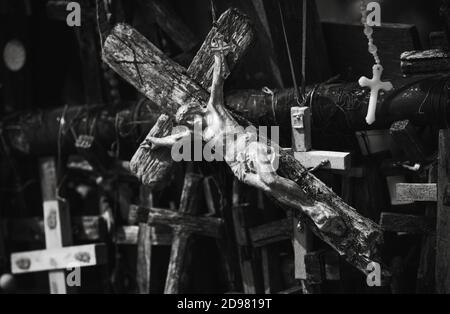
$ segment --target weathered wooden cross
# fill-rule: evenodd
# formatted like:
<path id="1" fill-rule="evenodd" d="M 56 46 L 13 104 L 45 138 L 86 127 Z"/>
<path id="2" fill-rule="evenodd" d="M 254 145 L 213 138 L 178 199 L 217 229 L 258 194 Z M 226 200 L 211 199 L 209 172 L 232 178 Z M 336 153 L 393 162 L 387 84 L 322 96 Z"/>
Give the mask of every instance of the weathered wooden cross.
<path id="1" fill-rule="evenodd" d="M 211 42 L 218 33 L 224 36 L 225 42 L 232 45 L 233 49 L 227 57 L 228 64 L 232 69 L 252 40 L 251 28 L 245 17 L 235 10 L 231 9 L 224 13 L 219 20 L 217 28 L 213 28 L 187 71 L 164 56 L 162 52 L 144 38 L 132 28 L 124 24 L 116 25 L 107 36 L 103 46 L 103 59 L 123 77 L 150 99 L 160 106 L 162 111 L 173 113 L 179 107 L 186 104 L 196 103 L 202 106 L 206 105 L 209 97 L 207 90 L 210 84 L 210 73 L 213 62 L 213 56 L 211 50 Z M 279 172 L 288 179 L 298 183 L 303 189 L 306 199 L 319 207 L 326 204 L 339 214 L 348 226 L 347 232 L 341 236 L 337 236 L 322 232 L 316 228 L 313 222 L 305 217 L 305 221 L 319 237 L 329 244 L 340 253 L 349 257 L 349 261 L 363 272 L 367 272 L 366 268 L 372 257 L 375 248 L 381 240 L 381 231 L 376 224 L 363 217 L 345 203 L 322 182 L 306 171 L 306 169 L 287 152 L 281 151 Z M 171 163 L 170 150 L 155 149 L 155 155 L 159 150 L 159 156 L 155 156 L 144 147 L 137 151 L 131 165 L 132 169 L 144 183 L 155 184 L 168 169 L 167 165 Z M 166 121 L 167 125 L 162 129 L 158 130 L 161 134 L 170 132 L 171 121 Z M 140 61 L 137 66 L 131 62 Z"/>
<path id="2" fill-rule="evenodd" d="M 189 279 L 189 270 L 192 265 L 192 249 L 195 241 L 192 235 L 197 235 L 215 238 L 219 240 L 223 237 L 222 230 L 223 220 L 219 218 L 199 216 L 199 205 L 198 201 L 201 184 L 204 177 L 193 172 L 187 171 L 185 178 L 178 211 L 162 209 L 139 207 L 131 210 L 137 211 L 137 220 L 141 223 L 148 224 L 152 226 L 170 226 L 173 230 L 173 235 L 169 266 L 166 279 L 164 293 L 169 294 L 186 293 L 186 286 Z"/>
<path id="3" fill-rule="evenodd" d="M 394 123 L 390 131 L 392 137 L 400 150 L 403 154 L 402 158 L 409 163 L 415 164 L 419 167 L 408 166 L 409 170 L 426 171 L 428 175 L 428 183 L 410 183 L 400 182 L 395 185 L 393 196 L 398 204 L 411 204 L 419 201 L 425 208 L 425 215 L 417 215 L 382 212 L 379 225 L 386 231 L 405 234 L 418 234 L 423 236 L 422 240 L 419 267 L 417 275 L 418 283 L 416 289 L 418 293 L 449 292 L 449 280 L 447 275 L 449 247 L 442 239 L 448 235 L 448 226 L 449 217 L 446 213 L 450 202 L 449 176 L 447 163 L 448 159 L 448 131 L 441 130 L 439 137 L 439 152 L 437 165 L 432 164 L 428 169 L 424 167 L 431 160 L 425 144 L 410 121 L 405 120 Z"/>
<path id="4" fill-rule="evenodd" d="M 72 233 L 70 223 L 70 215 L 69 208 L 59 198 L 57 186 L 56 171 L 55 162 L 53 158 L 42 159 L 40 163 L 41 182 L 43 202 L 45 237 L 46 249 L 36 251 L 11 253 L 11 268 L 13 274 L 21 274 L 42 271 L 49 271 L 49 276 L 50 292 L 53 294 L 65 294 L 68 290 L 66 283 L 66 278 L 65 269 L 72 268 L 100 265 L 106 262 L 106 246 L 103 244 L 98 244 L 75 246 L 71 246 L 72 242 Z"/>

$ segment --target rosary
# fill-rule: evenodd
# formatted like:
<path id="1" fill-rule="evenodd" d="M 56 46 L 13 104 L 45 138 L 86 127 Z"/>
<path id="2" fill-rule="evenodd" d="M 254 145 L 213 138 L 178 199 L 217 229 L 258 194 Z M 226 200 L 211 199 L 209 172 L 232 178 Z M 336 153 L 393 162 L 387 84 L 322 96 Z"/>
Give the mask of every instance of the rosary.
<path id="1" fill-rule="evenodd" d="M 364 33 L 368 40 L 368 51 L 373 57 L 375 61 L 375 65 L 373 67 L 373 78 L 369 79 L 364 76 L 359 79 L 359 85 L 362 87 L 369 87 L 371 91 L 370 94 L 370 98 L 366 120 L 367 124 L 371 125 L 375 122 L 375 118 L 376 108 L 378 100 L 378 95 L 380 90 L 389 91 L 393 89 L 393 85 L 389 82 L 385 82 L 381 81 L 381 77 L 383 70 L 380 59 L 378 55 L 378 49 L 374 42 L 372 35 L 373 35 L 373 29 L 367 22 L 367 9 L 364 0 L 361 0 L 361 4 L 362 22 L 364 26 Z"/>

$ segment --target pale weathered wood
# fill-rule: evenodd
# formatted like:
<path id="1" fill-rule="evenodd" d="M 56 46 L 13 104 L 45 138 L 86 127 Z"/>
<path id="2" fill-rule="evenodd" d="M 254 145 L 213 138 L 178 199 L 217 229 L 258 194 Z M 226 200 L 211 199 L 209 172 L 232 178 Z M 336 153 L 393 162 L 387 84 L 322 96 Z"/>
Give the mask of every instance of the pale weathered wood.
<path id="1" fill-rule="evenodd" d="M 381 214 L 380 224 L 384 231 L 402 233 L 415 234 L 431 234 L 434 232 L 434 228 L 431 224 L 425 217 L 421 216 L 391 213 L 385 212 Z"/>
<path id="2" fill-rule="evenodd" d="M 408 183 L 397 183 L 396 186 L 396 196 L 397 200 L 403 202 L 403 201 L 422 202 L 437 202 L 437 184 L 435 183 L 420 184 Z"/>
<path id="3" fill-rule="evenodd" d="M 444 205 L 443 200 L 446 187 L 450 182 L 450 176 L 449 172 L 450 166 L 450 130 L 441 130 L 439 136 L 439 147 L 438 170 L 438 202 L 437 206 L 436 249 L 436 272 L 435 276 L 437 293 L 450 293 L 450 243 L 448 240 L 448 236 L 450 233 L 450 206 Z"/>
<path id="4" fill-rule="evenodd" d="M 66 268 L 83 267 L 100 265 L 106 262 L 106 246 L 103 244 L 94 244 L 90 245 L 84 245 L 50 249 L 25 252 L 11 253 L 11 269 L 13 274 L 17 274 L 44 271 L 50 271 L 68 269 Z M 65 276 L 63 276 L 64 282 L 65 284 Z"/>
<path id="5" fill-rule="evenodd" d="M 294 152 L 295 157 L 304 167 L 309 168 L 314 168 L 320 166 L 321 169 L 340 170 L 348 170 L 351 166 L 351 157 L 350 153 L 346 152 L 320 151 L 313 150 L 306 152 Z"/>

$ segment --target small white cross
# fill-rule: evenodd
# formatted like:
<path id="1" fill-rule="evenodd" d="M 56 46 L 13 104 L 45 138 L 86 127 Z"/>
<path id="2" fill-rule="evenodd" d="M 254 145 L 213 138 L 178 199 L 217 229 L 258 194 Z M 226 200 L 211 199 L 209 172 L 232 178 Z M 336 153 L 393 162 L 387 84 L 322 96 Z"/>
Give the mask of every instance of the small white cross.
<path id="1" fill-rule="evenodd" d="M 361 87 L 369 87 L 371 91 L 370 96 L 370 100 L 367 114 L 366 118 L 366 122 L 370 125 L 375 121 L 375 117 L 376 109 L 378 98 L 378 94 L 380 90 L 389 91 L 393 89 L 393 85 L 389 82 L 381 82 L 381 76 L 383 71 L 383 67 L 379 64 L 375 64 L 373 67 L 373 78 L 369 79 L 366 77 L 362 77 L 358 80 Z"/>

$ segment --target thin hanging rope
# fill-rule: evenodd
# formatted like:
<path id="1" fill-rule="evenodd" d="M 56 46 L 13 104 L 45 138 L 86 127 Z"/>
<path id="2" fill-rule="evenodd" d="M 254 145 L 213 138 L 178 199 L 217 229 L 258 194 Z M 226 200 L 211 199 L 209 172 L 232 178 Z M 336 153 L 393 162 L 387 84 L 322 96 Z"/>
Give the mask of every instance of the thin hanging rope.
<path id="1" fill-rule="evenodd" d="M 290 66 L 290 69 L 294 86 L 294 91 L 296 100 L 299 105 L 301 105 L 299 92 L 298 90 L 298 86 L 296 78 L 295 73 L 292 57 L 286 31 L 283 13 L 281 7 L 280 3 L 278 2 L 279 11 L 280 15 L 283 33 L 287 52 L 289 62 Z"/>
<path id="2" fill-rule="evenodd" d="M 303 0 L 303 12 L 302 39 L 302 89 L 301 91 L 304 98 L 305 98 L 306 90 L 306 57 L 307 53 L 306 49 L 307 43 L 307 0 Z"/>

